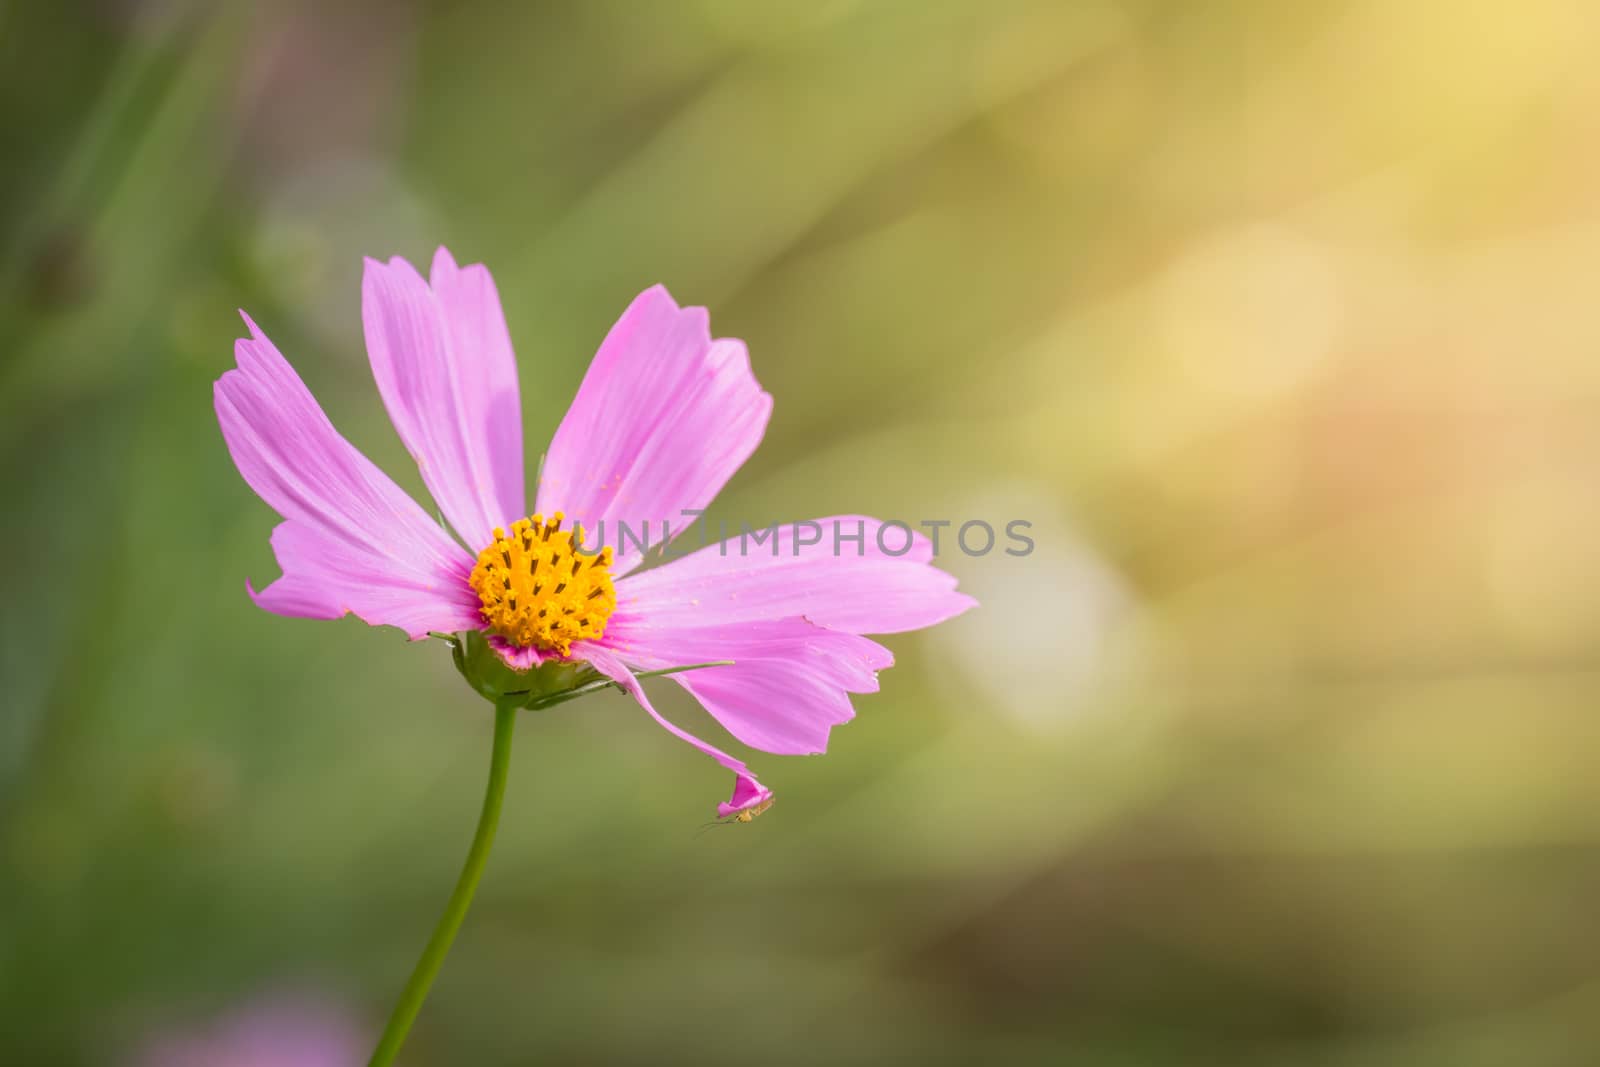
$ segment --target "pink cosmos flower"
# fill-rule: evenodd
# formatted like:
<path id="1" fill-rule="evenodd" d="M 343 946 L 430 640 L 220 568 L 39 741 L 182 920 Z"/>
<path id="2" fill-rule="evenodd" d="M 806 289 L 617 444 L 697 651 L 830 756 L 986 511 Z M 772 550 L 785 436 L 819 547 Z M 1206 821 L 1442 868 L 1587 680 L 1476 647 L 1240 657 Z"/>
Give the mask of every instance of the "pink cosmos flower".
<path id="1" fill-rule="evenodd" d="M 787 526 L 752 553 L 738 537 L 642 570 L 643 552 L 625 536 L 596 554 L 585 550 L 589 530 L 681 532 L 752 454 L 764 434 L 773 403 L 754 378 L 743 342 L 711 338 L 705 308 L 680 308 L 660 285 L 639 295 L 607 334 L 547 452 L 532 513 L 528 516 L 517 369 L 495 285 L 483 265 L 461 266 L 441 247 L 426 280 L 405 260 L 366 261 L 362 314 L 370 362 L 387 412 L 457 540 L 337 432 L 298 376 L 248 315 L 249 337 L 236 341 L 236 366 L 215 383 L 215 407 L 230 453 L 246 482 L 284 518 L 270 539 L 283 576 L 252 597 L 261 608 L 283 615 L 330 620 L 352 612 L 369 624 L 396 626 L 418 641 L 433 632 L 480 631 L 508 666 L 524 671 L 550 661 L 586 664 L 627 691 L 660 725 L 736 773 L 735 789 L 718 816 L 752 811 L 772 799 L 744 763 L 669 722 L 654 709 L 634 673 L 725 660 L 733 663 L 672 675 L 730 733 L 751 748 L 782 754 L 821 753 L 832 726 L 854 717 L 848 694 L 876 691 L 876 672 L 893 664 L 889 651 L 862 635 L 914 630 L 957 615 L 976 603 L 931 563 L 934 549 L 922 535 L 855 515 L 817 521 L 828 534 L 814 545 Z"/>

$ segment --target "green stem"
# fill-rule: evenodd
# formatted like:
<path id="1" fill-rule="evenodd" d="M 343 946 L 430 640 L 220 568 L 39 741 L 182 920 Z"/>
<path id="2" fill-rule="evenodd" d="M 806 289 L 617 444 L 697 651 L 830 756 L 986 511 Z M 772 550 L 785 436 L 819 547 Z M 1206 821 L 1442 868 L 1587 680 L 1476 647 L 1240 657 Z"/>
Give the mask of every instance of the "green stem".
<path id="1" fill-rule="evenodd" d="M 501 699 L 495 706 L 495 727 L 488 783 L 479 822 L 462 871 L 449 901 L 390 1018 L 378 1045 L 369 1062 L 369 1067 L 385 1067 L 394 1061 L 445 959 L 468 910 L 486 864 L 495 834 L 503 802 L 514 728 L 518 705 L 516 700 Z"/>

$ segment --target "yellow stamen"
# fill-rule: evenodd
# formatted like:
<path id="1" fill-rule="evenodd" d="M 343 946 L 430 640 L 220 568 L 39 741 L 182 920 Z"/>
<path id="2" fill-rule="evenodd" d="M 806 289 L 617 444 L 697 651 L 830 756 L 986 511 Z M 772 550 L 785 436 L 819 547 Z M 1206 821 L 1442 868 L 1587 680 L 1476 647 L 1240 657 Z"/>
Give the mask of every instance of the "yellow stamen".
<path id="1" fill-rule="evenodd" d="M 557 511 L 547 523 L 539 513 L 515 523 L 509 533 L 498 527 L 493 531 L 495 540 L 480 553 L 469 580 L 480 599 L 482 615 L 488 628 L 517 646 L 535 646 L 565 656 L 574 641 L 600 637 L 617 601 L 608 568 L 613 558 L 610 546 L 597 555 L 578 554 L 572 533 L 560 529 L 564 516 Z"/>

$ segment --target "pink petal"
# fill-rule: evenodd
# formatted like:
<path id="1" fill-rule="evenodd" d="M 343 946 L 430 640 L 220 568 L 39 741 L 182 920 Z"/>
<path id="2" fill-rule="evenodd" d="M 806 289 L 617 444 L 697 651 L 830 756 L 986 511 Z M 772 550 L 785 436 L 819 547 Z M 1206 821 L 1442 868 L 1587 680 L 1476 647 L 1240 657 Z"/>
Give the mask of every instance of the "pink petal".
<path id="1" fill-rule="evenodd" d="M 416 639 L 430 630 L 450 630 L 479 625 L 476 597 L 466 582 L 472 560 L 414 501 L 336 431 L 301 380 L 257 326 L 245 316 L 252 337 L 235 342 L 237 368 L 224 373 L 214 386 L 215 407 L 223 435 L 240 474 L 262 499 L 287 519 L 274 533 L 272 543 L 284 575 L 255 598 L 264 609 L 297 617 L 330 618 L 352 611 L 373 625 L 396 625 Z"/>
<path id="2" fill-rule="evenodd" d="M 841 516 L 778 526 L 778 535 L 757 545 L 739 536 L 626 578 L 617 587 L 629 610 L 659 626 L 702 626 L 800 615 L 824 627 L 852 633 L 894 633 L 927 627 L 957 615 L 977 604 L 971 597 L 956 591 L 956 579 L 931 565 L 932 547 L 920 533 L 909 536 L 899 527 L 861 516 Z M 888 555 L 879 549 L 879 531 L 888 550 L 902 555 Z M 820 543 L 796 545 L 820 536 Z"/>
<path id="3" fill-rule="evenodd" d="M 258 607 L 274 613 L 294 617 L 330 619 L 352 613 L 371 625 L 393 625 L 417 640 L 431 631 L 452 631 L 479 626 L 478 600 L 466 583 L 466 570 L 442 584 L 424 585 L 402 576 L 374 574 L 370 550 L 354 548 L 342 540 L 327 537 L 313 528 L 293 521 L 279 524 L 270 540 L 283 575 L 258 594 L 247 581 L 247 588 Z"/>
<path id="4" fill-rule="evenodd" d="M 622 544 L 618 524 L 624 522 L 637 538 L 648 522 L 650 544 L 660 543 L 663 521 L 674 535 L 691 522 L 681 511 L 703 509 L 759 445 L 773 402 L 753 377 L 744 343 L 730 339 L 712 341 L 704 308 L 680 309 L 663 287 L 657 285 L 638 296 L 606 336 L 553 440 L 545 462 L 535 510 L 547 514 L 560 509 L 592 531 L 604 520 L 603 539 L 617 550 L 613 574 L 625 573 L 640 561 L 636 545 Z"/>
<path id="5" fill-rule="evenodd" d="M 737 776 L 735 786 L 729 801 L 718 804 L 717 810 L 718 818 L 725 818 L 747 809 L 756 807 L 771 800 L 773 796 L 772 791 L 767 789 L 754 779 L 746 776 Z"/>
<path id="6" fill-rule="evenodd" d="M 407 261 L 396 256 L 386 265 L 368 258 L 363 283 L 363 319 L 370 363 L 382 397 L 398 433 L 417 462 L 425 484 L 456 532 L 475 550 L 491 543 L 493 529 L 524 517 L 523 454 L 516 364 L 493 279 L 481 264 L 459 269 L 447 250 L 440 248 L 433 261 L 430 287 Z"/>
<path id="7" fill-rule="evenodd" d="M 637 669 L 655 669 L 721 660 L 733 660 L 732 666 L 703 668 L 670 676 L 691 694 L 734 736 L 751 747 L 781 754 L 816 754 L 826 750 L 830 728 L 855 716 L 848 694 L 877 691 L 876 671 L 892 666 L 893 658 L 888 650 L 866 638 L 817 626 L 802 617 L 696 628 L 662 627 L 653 620 L 623 614 L 612 617 L 601 643 Z"/>
<path id="8" fill-rule="evenodd" d="M 552 653 L 546 653 L 535 647 L 514 645 L 498 634 L 487 635 L 487 644 L 507 666 L 516 671 L 526 671 L 539 666 L 548 659 L 559 659 L 559 655 Z"/>
<path id="9" fill-rule="evenodd" d="M 573 645 L 575 655 L 585 660 L 599 672 L 622 686 L 658 724 L 676 737 L 692 745 L 737 774 L 733 799 L 718 805 L 718 816 L 723 817 L 752 804 L 740 801 L 742 790 L 747 798 L 752 792 L 768 800 L 772 795 L 755 778 L 744 763 L 696 737 L 672 723 L 654 709 L 639 682 L 621 659 L 609 649 L 587 641 Z"/>

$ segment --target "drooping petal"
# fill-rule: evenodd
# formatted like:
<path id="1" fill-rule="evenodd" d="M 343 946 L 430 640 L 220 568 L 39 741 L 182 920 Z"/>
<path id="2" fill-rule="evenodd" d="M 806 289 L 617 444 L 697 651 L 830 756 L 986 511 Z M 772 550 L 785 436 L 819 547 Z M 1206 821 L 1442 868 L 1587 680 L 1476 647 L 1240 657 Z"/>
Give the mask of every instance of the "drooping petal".
<path id="1" fill-rule="evenodd" d="M 418 465 L 427 488 L 454 529 L 475 550 L 489 544 L 493 529 L 523 517 L 525 500 L 520 403 L 515 359 L 493 279 L 482 265 L 457 266 L 447 250 L 440 248 L 433 261 L 430 286 L 407 261 L 397 256 L 384 264 L 368 258 L 364 275 L 362 315 L 370 363 L 391 420 Z"/>
<path id="2" fill-rule="evenodd" d="M 864 637 L 817 626 L 802 617 L 695 627 L 660 626 L 655 620 L 621 613 L 611 619 L 601 643 L 634 668 L 657 669 L 730 659 L 733 665 L 703 668 L 670 676 L 689 692 L 735 737 L 751 747 L 780 754 L 815 754 L 825 751 L 831 727 L 854 717 L 848 694 L 877 691 L 876 672 L 894 663 L 888 650 Z"/>
<path id="3" fill-rule="evenodd" d="M 656 286 L 638 296 L 606 336 L 553 440 L 544 465 L 535 508 L 544 515 L 560 509 L 617 549 L 613 574 L 621 575 L 638 564 L 641 553 L 622 536 L 619 524 L 626 524 L 636 542 L 647 531 L 651 545 L 660 544 L 662 524 L 674 535 L 691 522 L 682 511 L 704 509 L 760 443 L 773 405 L 753 375 L 744 343 L 731 339 L 711 340 L 707 313 L 702 307 L 679 308 L 663 286 Z"/>
<path id="4" fill-rule="evenodd" d="M 624 579 L 617 588 L 629 611 L 659 626 L 701 626 L 799 616 L 825 627 L 856 634 L 902 632 L 926 627 L 958 615 L 977 603 L 956 589 L 956 578 L 931 565 L 932 547 L 927 538 L 900 525 L 861 516 L 838 516 L 758 530 L 760 541 L 745 533 Z"/>
<path id="5" fill-rule="evenodd" d="M 748 809 L 754 808 L 771 801 L 773 797 L 772 791 L 762 786 L 755 779 L 738 775 L 730 800 L 719 804 L 717 810 L 718 818 L 726 818 Z"/>
<path id="6" fill-rule="evenodd" d="M 288 521 L 276 528 L 272 543 L 284 575 L 255 597 L 264 609 L 287 615 L 327 619 L 351 611 L 373 625 L 396 625 L 416 639 L 430 630 L 450 630 L 477 625 L 476 599 L 466 581 L 473 560 L 411 498 L 336 431 L 307 388 L 271 342 L 246 315 L 250 337 L 235 342 L 237 368 L 224 373 L 214 387 L 215 408 L 223 435 L 240 474 L 256 493 Z"/>
<path id="7" fill-rule="evenodd" d="M 708 755 L 736 774 L 735 788 L 731 800 L 718 805 L 718 816 L 723 817 L 759 802 L 747 800 L 753 795 L 770 800 L 772 793 L 760 784 L 744 763 L 675 725 L 654 709 L 638 680 L 622 659 L 611 650 L 591 642 L 574 645 L 574 652 L 606 677 L 616 682 L 636 700 L 656 722 L 670 733 Z"/>

